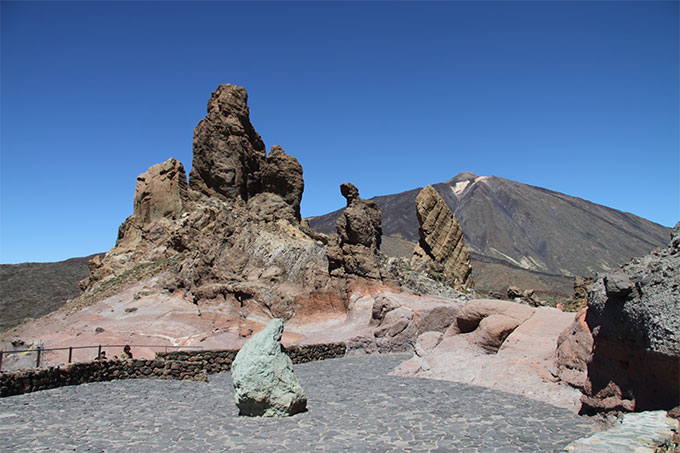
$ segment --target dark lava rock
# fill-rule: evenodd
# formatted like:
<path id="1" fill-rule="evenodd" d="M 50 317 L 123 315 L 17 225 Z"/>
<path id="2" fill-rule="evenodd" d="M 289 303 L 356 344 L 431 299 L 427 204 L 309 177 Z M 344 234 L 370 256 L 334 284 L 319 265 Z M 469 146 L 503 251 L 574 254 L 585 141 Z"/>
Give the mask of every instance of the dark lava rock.
<path id="1" fill-rule="evenodd" d="M 673 230 L 670 247 L 663 249 L 658 249 L 640 259 L 634 259 L 620 269 L 596 280 L 589 293 L 586 322 L 593 335 L 594 342 L 592 359 L 588 365 L 588 374 L 583 401 L 583 413 L 612 410 L 637 410 L 671 409 L 680 403 L 680 254 L 680 222 Z"/>

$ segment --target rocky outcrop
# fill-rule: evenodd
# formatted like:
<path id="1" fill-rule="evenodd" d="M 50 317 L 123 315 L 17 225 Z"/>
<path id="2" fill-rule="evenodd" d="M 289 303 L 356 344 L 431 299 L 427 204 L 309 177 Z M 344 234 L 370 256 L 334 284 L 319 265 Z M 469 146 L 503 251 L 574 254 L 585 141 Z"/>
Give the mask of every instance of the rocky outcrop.
<path id="1" fill-rule="evenodd" d="M 585 321 L 586 313 L 585 308 L 578 312 L 572 324 L 559 335 L 557 342 L 557 375 L 561 381 L 567 383 L 576 388 L 583 389 L 587 380 L 587 367 L 588 363 L 591 359 L 593 344 L 593 338 L 589 328 Z"/>
<path id="2" fill-rule="evenodd" d="M 181 164 L 173 159 L 153 167 L 139 177 L 134 212 L 120 227 L 116 245 L 102 260 L 91 262 L 91 276 L 80 285 L 87 289 L 84 298 L 106 297 L 130 282 L 162 273 L 157 286 L 172 293 L 178 292 L 199 306 L 207 302 L 224 303 L 240 316 L 255 314 L 288 319 L 320 300 L 344 301 L 347 287 L 341 279 L 331 279 L 326 249 L 327 237 L 315 232 L 300 221 L 300 203 L 304 187 L 302 168 L 297 160 L 275 145 L 266 156 L 264 144 L 250 122 L 245 88 L 221 84 L 209 99 L 207 116 L 199 122 L 194 131 L 194 155 L 188 190 L 184 171 Z M 356 273 L 359 277 L 367 275 L 380 277 L 359 253 L 359 269 L 370 268 L 373 272 Z M 353 261 L 348 257 L 347 265 L 350 269 Z"/>
<path id="3" fill-rule="evenodd" d="M 456 321 L 456 326 L 459 332 L 467 334 L 468 341 L 481 347 L 490 352 L 496 353 L 500 347 L 509 335 L 521 324 L 531 317 L 534 313 L 533 308 L 506 301 L 482 299 L 469 301 L 458 315 Z"/>
<path id="4" fill-rule="evenodd" d="M 184 166 L 176 159 L 172 158 L 164 162 L 150 167 L 148 171 L 140 175 L 137 179 L 134 201 L 134 216 L 139 224 L 146 224 L 168 218 L 176 219 L 181 215 L 188 201 L 187 182 Z"/>
<path id="5" fill-rule="evenodd" d="M 519 395 L 578 411 L 580 392 L 570 386 L 559 383 L 554 379 L 555 343 L 558 336 L 573 320 L 575 315 L 546 307 L 533 308 L 525 305 L 507 301 L 491 300 L 469 300 L 458 312 L 453 322 L 444 332 L 424 332 L 417 337 L 414 356 L 392 372 L 396 375 L 448 380 L 491 388 Z"/>
<path id="6" fill-rule="evenodd" d="M 336 222 L 338 241 L 330 245 L 328 253 L 329 269 L 332 275 L 341 275 L 345 274 L 374 279 L 380 279 L 380 264 L 379 251 L 382 232 L 380 208 L 374 202 L 360 198 L 358 189 L 350 183 L 343 183 L 340 187 L 341 193 L 346 198 L 347 206 Z"/>
<path id="7" fill-rule="evenodd" d="M 193 149 L 194 153 L 192 167 L 190 174 L 190 188 L 209 197 L 217 197 L 224 200 L 233 200 L 239 197 L 245 201 L 253 195 L 261 191 L 261 182 L 259 178 L 259 172 L 265 160 L 266 149 L 263 141 L 250 122 L 247 102 L 248 96 L 244 88 L 228 84 L 218 87 L 209 100 L 207 110 L 207 116 L 199 122 L 194 131 Z"/>
<path id="8" fill-rule="evenodd" d="M 507 293 L 507 299 L 520 303 L 525 303 L 534 307 L 540 306 L 545 304 L 543 302 L 536 298 L 534 289 L 528 289 L 523 291 L 517 287 L 513 286 L 508 288 Z"/>
<path id="9" fill-rule="evenodd" d="M 669 248 L 657 250 L 597 279 L 590 289 L 585 320 L 593 336 L 593 351 L 587 367 L 588 377 L 584 387 L 583 412 L 617 410 L 636 410 L 671 409 L 680 403 L 680 222 L 673 230 Z"/>
<path id="10" fill-rule="evenodd" d="M 263 192 L 271 193 L 279 195 L 285 202 L 291 206 L 298 221 L 300 220 L 300 204 L 304 188 L 303 172 L 302 167 L 295 157 L 286 154 L 280 146 L 273 146 L 266 158 L 260 176 Z"/>
<path id="11" fill-rule="evenodd" d="M 463 233 L 461 228 L 443 199 L 432 186 L 427 186 L 418 195 L 416 199 L 416 208 L 418 220 L 420 224 L 419 234 L 420 240 L 414 251 L 413 263 L 414 267 L 423 269 L 431 275 L 435 275 L 455 289 L 469 288 L 473 286 L 472 271 L 469 254 L 464 244 Z"/>
<path id="12" fill-rule="evenodd" d="M 240 415 L 257 416 L 283 416 L 296 414 L 306 409 L 307 400 L 303 390 L 293 372 L 292 360 L 284 353 L 280 342 L 283 332 L 284 325 L 282 319 L 273 319 L 266 328 L 247 341 L 236 356 L 232 365 L 232 377 L 235 395 L 235 399 Z"/>

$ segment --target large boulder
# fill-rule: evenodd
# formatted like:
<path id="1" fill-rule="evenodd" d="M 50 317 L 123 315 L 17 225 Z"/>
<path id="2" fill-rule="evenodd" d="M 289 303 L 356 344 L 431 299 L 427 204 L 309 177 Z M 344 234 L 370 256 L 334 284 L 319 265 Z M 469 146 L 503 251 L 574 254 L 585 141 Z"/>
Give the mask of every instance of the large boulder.
<path id="1" fill-rule="evenodd" d="M 593 336 L 593 353 L 588 365 L 588 379 L 584 386 L 583 411 L 587 413 L 612 410 L 637 410 L 670 409 L 680 404 L 680 222 L 673 230 L 669 248 L 657 250 L 597 279 L 589 291 L 587 312 L 585 320 Z"/>
<path id="2" fill-rule="evenodd" d="M 240 415 L 273 417 L 292 415 L 305 410 L 307 401 L 303 390 L 293 372 L 293 366 L 290 357 L 284 352 L 280 342 L 283 333 L 284 325 L 282 319 L 273 319 L 265 328 L 246 342 L 235 357 L 231 370 L 236 402 Z"/>
<path id="3" fill-rule="evenodd" d="M 533 316 L 535 310 L 530 307 L 507 301 L 484 299 L 470 300 L 457 315 L 455 328 L 461 333 L 466 334 L 469 342 L 477 345 L 490 352 L 497 352 L 508 336 L 520 325 Z"/>
<path id="4" fill-rule="evenodd" d="M 464 244 L 463 232 L 451 211 L 444 200 L 432 186 L 426 186 L 418 195 L 416 199 L 416 207 L 417 217 L 420 224 L 419 232 L 420 240 L 414 251 L 413 263 L 415 267 L 421 268 L 430 274 L 444 281 L 454 288 L 458 289 L 469 288 L 473 286 L 472 271 L 469 253 Z"/>

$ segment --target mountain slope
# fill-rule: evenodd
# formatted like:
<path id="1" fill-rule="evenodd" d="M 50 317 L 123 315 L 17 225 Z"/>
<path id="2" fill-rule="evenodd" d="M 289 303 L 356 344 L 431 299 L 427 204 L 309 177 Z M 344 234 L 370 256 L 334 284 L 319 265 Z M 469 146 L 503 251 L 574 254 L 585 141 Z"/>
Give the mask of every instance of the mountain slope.
<path id="1" fill-rule="evenodd" d="M 79 286 L 79 281 L 89 276 L 88 262 L 96 255 L 86 257 L 72 258 L 61 262 L 8 264 L 0 265 L 0 313 L 0 331 L 13 327 L 21 323 L 25 318 L 38 318 L 56 310 L 65 304 L 68 299 L 78 297 L 82 292 Z"/>
<path id="2" fill-rule="evenodd" d="M 530 271 L 558 275 L 588 275 L 610 269 L 667 243 L 671 229 L 639 217 L 571 196 L 497 177 L 479 177 L 471 173 L 462 173 L 447 182 L 434 185 L 452 211 L 464 230 L 466 246 L 474 254 Z M 414 201 L 419 189 L 373 198 L 383 211 L 383 231 L 385 235 L 394 236 L 414 242 L 418 241 L 418 223 L 416 218 Z M 310 225 L 322 233 L 334 233 L 334 221 L 340 210 L 325 215 L 309 219 Z"/>

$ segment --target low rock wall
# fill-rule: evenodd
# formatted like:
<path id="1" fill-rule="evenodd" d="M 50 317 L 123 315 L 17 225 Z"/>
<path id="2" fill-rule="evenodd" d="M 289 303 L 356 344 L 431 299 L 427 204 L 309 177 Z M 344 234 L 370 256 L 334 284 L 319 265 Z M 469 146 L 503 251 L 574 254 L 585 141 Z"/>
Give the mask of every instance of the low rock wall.
<path id="1" fill-rule="evenodd" d="M 161 360 L 178 361 L 193 363 L 198 363 L 206 373 L 211 374 L 228 371 L 230 371 L 232 362 L 239 350 L 211 350 L 209 351 L 178 351 L 159 353 L 156 354 L 156 358 Z M 296 364 L 344 356 L 346 352 L 346 345 L 343 343 L 330 343 L 326 344 L 304 345 L 295 345 L 285 348 L 286 353 L 290 356 L 293 363 Z"/>
<path id="2" fill-rule="evenodd" d="M 9 373 L 0 373 L 0 397 L 4 397 L 65 386 L 118 379 L 155 378 L 163 379 L 207 381 L 207 375 L 222 372 L 229 371 L 238 350 L 213 350 L 211 351 L 183 351 L 158 353 L 155 360 L 110 360 L 75 363 L 57 367 L 25 370 Z M 344 343 L 292 346 L 286 349 L 294 364 L 345 356 L 346 348 Z"/>
<path id="3" fill-rule="evenodd" d="M 27 370 L 20 370 L 16 372 L 0 374 L 0 397 L 3 397 L 70 385 L 76 385 L 89 382 L 109 381 L 119 379 L 152 378 L 207 381 L 207 374 L 197 363 L 176 361 L 152 360 L 106 360 L 76 363 L 62 366 Z"/>

